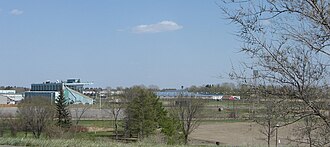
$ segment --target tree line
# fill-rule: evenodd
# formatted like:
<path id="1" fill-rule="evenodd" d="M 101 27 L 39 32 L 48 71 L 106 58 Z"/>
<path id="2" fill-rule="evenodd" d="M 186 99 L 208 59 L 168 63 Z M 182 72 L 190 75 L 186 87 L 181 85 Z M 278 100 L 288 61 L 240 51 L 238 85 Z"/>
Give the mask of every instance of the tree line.
<path id="1" fill-rule="evenodd" d="M 114 124 L 114 139 L 117 140 L 135 138 L 139 141 L 152 135 L 157 134 L 162 134 L 167 144 L 187 144 L 189 135 L 199 124 L 199 119 L 198 117 L 202 109 L 204 102 L 197 99 L 187 98 L 181 97 L 171 103 L 171 109 L 165 109 L 161 101 L 157 97 L 152 89 L 148 89 L 144 87 L 135 86 L 133 87 L 124 89 L 122 94 L 114 95 L 104 102 L 105 111 L 112 115 Z M 41 136 L 51 138 L 65 138 L 70 136 L 73 137 L 80 131 L 79 122 L 84 112 L 91 107 L 89 105 L 85 105 L 82 111 L 77 110 L 70 113 L 69 109 L 69 105 L 62 89 L 54 103 L 49 99 L 41 97 L 26 99 L 18 104 L 17 116 L 9 116 L 2 115 L 1 121 L 0 136 L 2 136 L 4 131 L 9 129 L 14 138 L 18 132 L 25 132 L 25 137 L 30 133 L 36 138 L 41 138 Z M 76 120 L 71 120 L 73 115 Z"/>
<path id="2" fill-rule="evenodd" d="M 2 136 L 4 131 L 9 128 L 10 132 L 11 132 L 11 136 L 16 137 L 18 131 L 25 131 L 25 138 L 30 131 L 36 139 L 41 137 L 42 133 L 49 137 L 54 136 L 54 131 L 67 132 L 71 126 L 71 115 L 68 108 L 69 104 L 65 98 L 62 90 L 61 90 L 58 98 L 53 102 L 49 99 L 43 97 L 39 97 L 21 100 L 23 101 L 19 103 L 16 116 L 7 114 L 1 114 L 1 121 L 2 125 L 0 129 L 0 136 Z M 56 123 L 53 122 L 56 121 Z"/>
<path id="3" fill-rule="evenodd" d="M 118 138 L 118 125 L 122 125 L 124 130 L 122 135 L 126 138 L 136 138 L 140 140 L 156 133 L 159 132 L 165 136 L 165 139 L 168 144 L 178 144 L 182 143 L 187 144 L 189 135 L 199 124 L 199 116 L 201 112 L 204 105 L 204 102 L 201 100 L 193 98 L 188 98 L 180 97 L 172 101 L 170 109 L 165 109 L 161 101 L 157 97 L 153 91 L 153 89 L 148 89 L 145 87 L 136 86 L 134 87 L 125 89 L 123 95 L 118 95 L 112 98 L 113 101 L 110 102 L 108 107 L 110 112 L 114 117 L 115 122 L 114 125 L 117 140 Z M 124 112 L 124 118 L 121 124 L 118 121 L 118 116 L 121 110 L 125 111 Z"/>

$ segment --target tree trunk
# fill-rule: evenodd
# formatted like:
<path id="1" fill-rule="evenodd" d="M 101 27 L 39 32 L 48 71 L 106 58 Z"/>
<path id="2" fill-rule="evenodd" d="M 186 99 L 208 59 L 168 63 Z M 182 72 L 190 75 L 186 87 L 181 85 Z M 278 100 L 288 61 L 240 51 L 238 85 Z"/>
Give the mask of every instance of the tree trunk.
<path id="1" fill-rule="evenodd" d="M 308 132 L 309 146 L 312 147 L 313 146 L 312 141 L 312 139 L 310 130 L 307 130 L 310 132 Z"/>
<path id="2" fill-rule="evenodd" d="M 118 128 L 117 119 L 115 117 L 114 121 L 115 129 L 115 139 L 118 140 Z"/>
<path id="3" fill-rule="evenodd" d="M 188 144 L 188 134 L 186 132 L 184 135 L 184 144 Z"/>
<path id="4" fill-rule="evenodd" d="M 268 147 L 270 147 L 271 133 L 271 123 L 272 122 L 268 121 L 268 128 L 267 137 L 267 141 Z"/>

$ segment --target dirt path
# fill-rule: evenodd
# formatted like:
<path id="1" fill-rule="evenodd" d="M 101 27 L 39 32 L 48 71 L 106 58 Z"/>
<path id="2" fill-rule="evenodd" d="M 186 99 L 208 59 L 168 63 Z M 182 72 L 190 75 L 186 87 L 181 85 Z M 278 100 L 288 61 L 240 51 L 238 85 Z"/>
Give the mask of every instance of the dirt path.
<path id="1" fill-rule="evenodd" d="M 262 146 L 267 145 L 267 142 L 262 138 L 266 137 L 260 133 L 261 127 L 255 124 L 256 123 L 244 122 L 226 123 L 220 122 L 222 123 L 205 123 L 200 125 L 191 135 L 191 139 L 198 140 L 202 140 L 208 142 L 213 142 L 214 144 L 218 141 L 222 144 L 233 146 L 257 146 L 261 145 Z M 285 145 L 289 144 L 288 137 L 292 137 L 291 130 L 293 126 L 289 126 L 287 127 L 283 127 L 278 130 L 278 136 L 280 141 L 280 145 Z M 272 139 L 272 144 L 276 145 L 275 144 L 275 135 Z"/>

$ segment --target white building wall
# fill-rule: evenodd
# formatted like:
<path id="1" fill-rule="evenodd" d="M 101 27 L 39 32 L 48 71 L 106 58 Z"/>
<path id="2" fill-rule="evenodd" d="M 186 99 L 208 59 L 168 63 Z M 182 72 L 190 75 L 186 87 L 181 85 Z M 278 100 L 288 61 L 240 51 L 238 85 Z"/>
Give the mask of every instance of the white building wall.
<path id="1" fill-rule="evenodd" d="M 14 90 L 0 90 L 0 94 L 15 94 L 17 92 Z"/>
<path id="2" fill-rule="evenodd" d="M 6 96 L 2 95 L 0 95 L 0 104 L 7 104 L 7 100 L 8 98 Z"/>

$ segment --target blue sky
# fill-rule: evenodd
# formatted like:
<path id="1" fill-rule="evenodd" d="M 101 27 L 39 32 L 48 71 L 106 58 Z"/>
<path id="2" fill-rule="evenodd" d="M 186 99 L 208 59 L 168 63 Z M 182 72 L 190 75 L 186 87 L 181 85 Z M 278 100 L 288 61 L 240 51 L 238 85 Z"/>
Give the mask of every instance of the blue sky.
<path id="1" fill-rule="evenodd" d="M 64 80 L 68 78 L 79 78 L 83 81 L 93 81 L 95 87 L 109 87 L 140 85 L 157 85 L 162 88 L 178 88 L 182 85 L 185 86 L 221 83 L 231 81 L 227 78 L 219 78 L 220 75 L 226 77 L 231 70 L 232 64 L 238 64 L 243 55 L 238 53 L 240 43 L 234 35 L 237 28 L 225 20 L 220 10 L 216 4 L 216 0 L 168 0 L 164 1 L 144 0 L 135 1 L 123 0 L 99 0 L 95 1 L 61 0 L 52 1 L 36 0 L 0 0 L 0 64 L 1 68 L 0 77 L 0 85 L 25 86 L 29 87 L 30 83 L 38 83 L 47 80 Z"/>

